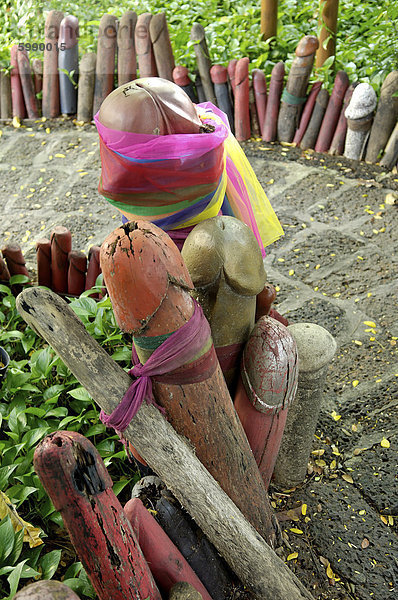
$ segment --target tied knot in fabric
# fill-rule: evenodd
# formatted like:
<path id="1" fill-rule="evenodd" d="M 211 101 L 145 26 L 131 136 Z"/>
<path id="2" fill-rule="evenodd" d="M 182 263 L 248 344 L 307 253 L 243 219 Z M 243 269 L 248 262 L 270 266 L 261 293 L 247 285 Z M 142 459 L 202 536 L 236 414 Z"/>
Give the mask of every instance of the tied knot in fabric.
<path id="1" fill-rule="evenodd" d="M 132 360 L 134 365 L 128 374 L 134 379 L 116 409 L 109 416 L 102 410 L 99 417 L 104 424 L 122 433 L 128 426 L 145 399 L 148 404 L 154 404 L 164 415 L 164 409 L 155 403 L 152 388 L 152 377 L 164 375 L 173 371 L 194 360 L 211 336 L 210 327 L 199 304 L 194 300 L 194 311 L 192 317 L 179 329 L 170 335 L 152 354 L 145 364 L 141 364 L 134 346 L 132 350 Z"/>

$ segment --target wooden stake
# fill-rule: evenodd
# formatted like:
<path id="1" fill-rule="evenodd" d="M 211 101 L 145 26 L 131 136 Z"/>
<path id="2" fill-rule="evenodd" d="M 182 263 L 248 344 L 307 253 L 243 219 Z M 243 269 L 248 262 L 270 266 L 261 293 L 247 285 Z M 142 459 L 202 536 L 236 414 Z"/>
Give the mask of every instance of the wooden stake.
<path id="1" fill-rule="evenodd" d="M 138 450 L 191 515 L 245 585 L 253 592 L 257 600 L 315 600 L 249 523 L 200 462 L 184 438 L 179 435 L 154 406 L 144 403 L 125 432 L 126 439 L 134 442 Z M 25 290 L 17 297 L 17 308 L 27 323 L 52 346 L 72 372 L 105 412 L 112 413 L 131 384 L 131 379 L 128 375 L 87 332 L 83 324 L 68 306 L 64 300 L 49 290 L 33 287 Z"/>
<path id="2" fill-rule="evenodd" d="M 126 11 L 123 15 L 120 21 L 117 35 L 118 57 L 118 86 L 122 85 L 136 79 L 137 73 L 137 62 L 135 46 L 135 29 L 137 21 L 137 14 L 133 11 Z"/>
<path id="3" fill-rule="evenodd" d="M 194 447 L 198 457 L 261 535 L 271 544 L 275 542 L 276 533 L 270 504 L 259 472 L 242 427 L 236 414 L 221 370 L 214 352 L 210 335 L 197 350 L 188 364 L 183 364 L 172 373 L 153 378 L 153 392 L 157 402 L 165 408 L 168 420 L 178 432 L 188 438 Z M 186 266 L 176 246 L 164 231 L 147 221 L 130 221 L 110 234 L 101 247 L 101 268 L 117 322 L 123 331 L 133 333 L 135 349 L 143 365 L 167 335 L 181 328 L 191 317 L 194 311 L 194 303 L 189 292 L 193 285 Z M 235 278 L 239 290 L 246 292 L 248 286 L 257 284 L 256 267 L 253 274 L 254 282 L 240 279 L 244 276 L 235 265 L 231 264 L 231 276 Z M 238 326 L 249 335 L 250 327 L 243 318 Z M 253 236 L 254 243 L 260 257 L 260 265 L 265 278 L 260 250 Z M 255 296 L 251 296 L 253 322 L 255 309 Z M 228 300 L 219 310 L 228 310 Z"/>
<path id="4" fill-rule="evenodd" d="M 42 113 L 44 117 L 51 118 L 58 117 L 60 113 L 59 78 L 58 65 L 58 43 L 60 23 L 65 15 L 60 11 L 53 10 L 48 13 L 45 24 L 45 46 L 43 62 L 43 84 L 42 107 Z"/>
<path id="5" fill-rule="evenodd" d="M 98 36 L 96 62 L 95 85 L 93 107 L 93 116 L 98 112 L 104 99 L 111 93 L 114 88 L 114 79 L 116 51 L 117 23 L 116 17 L 112 15 L 106 14 L 101 17 Z"/>

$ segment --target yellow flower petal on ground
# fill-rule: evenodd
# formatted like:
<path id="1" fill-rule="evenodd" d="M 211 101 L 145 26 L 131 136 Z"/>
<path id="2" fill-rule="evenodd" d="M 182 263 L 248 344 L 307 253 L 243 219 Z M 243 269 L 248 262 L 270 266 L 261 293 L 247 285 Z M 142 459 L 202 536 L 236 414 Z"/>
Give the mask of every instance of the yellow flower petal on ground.
<path id="1" fill-rule="evenodd" d="M 359 383 L 359 380 L 355 380 L 352 382 L 352 386 L 354 387 L 357 387 Z"/>
<path id="2" fill-rule="evenodd" d="M 364 321 L 363 323 L 369 327 L 375 328 L 376 327 L 376 323 L 372 321 Z"/>
<path id="3" fill-rule="evenodd" d="M 334 420 L 337 421 L 341 419 L 341 415 L 337 414 L 336 411 L 332 411 L 331 415 Z"/>
<path id="4" fill-rule="evenodd" d="M 287 558 L 287 561 L 289 561 L 297 558 L 298 556 L 298 552 L 294 552 L 290 554 L 289 554 Z"/>
<path id="5" fill-rule="evenodd" d="M 303 531 L 295 527 L 290 529 L 291 532 L 297 534 L 303 534 Z"/>
<path id="6" fill-rule="evenodd" d="M 390 443 L 384 436 L 380 443 L 380 445 L 384 448 L 390 448 Z"/>
<path id="7" fill-rule="evenodd" d="M 307 506 L 304 502 L 304 504 L 302 504 L 301 511 L 303 516 L 305 516 L 307 511 Z"/>
<path id="8" fill-rule="evenodd" d="M 292 268 L 289 272 L 289 276 L 295 275 L 294 274 L 295 272 Z"/>

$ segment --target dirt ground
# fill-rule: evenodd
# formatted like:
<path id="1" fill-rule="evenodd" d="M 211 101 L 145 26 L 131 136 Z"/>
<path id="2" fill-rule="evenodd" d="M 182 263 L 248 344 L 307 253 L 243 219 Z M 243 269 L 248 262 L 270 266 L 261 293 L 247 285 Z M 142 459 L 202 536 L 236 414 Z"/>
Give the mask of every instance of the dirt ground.
<path id="1" fill-rule="evenodd" d="M 291 491 L 271 489 L 272 504 L 280 516 L 286 544 L 283 556 L 289 566 L 317 599 L 388 600 L 398 597 L 398 334 L 397 271 L 398 175 L 367 164 L 296 149 L 290 146 L 252 141 L 243 145 L 249 159 L 284 227 L 285 235 L 268 249 L 265 264 L 269 279 L 278 289 L 277 309 L 291 322 L 308 321 L 324 326 L 336 338 L 338 350 L 329 370 L 307 478 L 302 485 Z M 0 243 L 10 240 L 21 242 L 30 269 L 35 270 L 34 240 L 48 235 L 55 224 L 63 224 L 72 230 L 74 248 L 87 251 L 91 244 L 100 242 L 120 221 L 119 215 L 97 192 L 100 163 L 96 130 L 91 126 L 78 129 L 70 121 L 41 122 L 18 130 L 3 126 L 0 141 L 0 192 L 3 209 L 0 227 Z"/>

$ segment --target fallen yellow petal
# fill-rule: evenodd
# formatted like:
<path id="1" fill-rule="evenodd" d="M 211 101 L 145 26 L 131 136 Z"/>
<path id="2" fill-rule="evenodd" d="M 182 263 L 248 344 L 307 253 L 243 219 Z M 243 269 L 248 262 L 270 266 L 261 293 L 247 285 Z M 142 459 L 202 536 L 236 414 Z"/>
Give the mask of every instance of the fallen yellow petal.
<path id="1" fill-rule="evenodd" d="M 301 511 L 303 516 L 305 516 L 307 511 L 307 506 L 304 502 L 304 504 L 302 504 Z"/>
<path id="2" fill-rule="evenodd" d="M 364 321 L 363 323 L 369 327 L 375 328 L 376 327 L 376 323 L 372 321 Z"/>
<path id="3" fill-rule="evenodd" d="M 357 387 L 359 383 L 359 380 L 355 380 L 352 382 L 352 386 L 354 387 Z"/>
<path id="4" fill-rule="evenodd" d="M 287 558 L 287 561 L 289 561 L 297 558 L 298 556 L 298 552 L 294 552 L 290 554 L 289 554 Z"/>
<path id="5" fill-rule="evenodd" d="M 390 443 L 384 436 L 380 443 L 380 445 L 384 448 L 390 448 Z"/>
<path id="6" fill-rule="evenodd" d="M 342 479 L 351 484 L 353 484 L 353 479 L 351 475 L 347 474 L 343 474 L 342 477 Z"/>
<path id="7" fill-rule="evenodd" d="M 297 528 L 291 528 L 290 531 L 296 534 L 303 534 L 303 531 Z"/>

